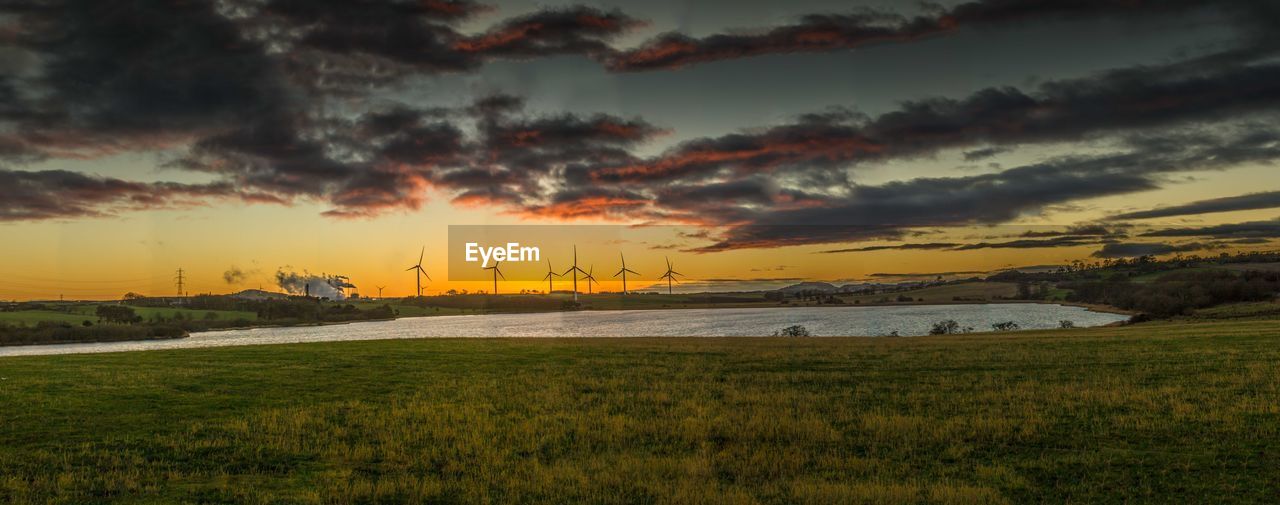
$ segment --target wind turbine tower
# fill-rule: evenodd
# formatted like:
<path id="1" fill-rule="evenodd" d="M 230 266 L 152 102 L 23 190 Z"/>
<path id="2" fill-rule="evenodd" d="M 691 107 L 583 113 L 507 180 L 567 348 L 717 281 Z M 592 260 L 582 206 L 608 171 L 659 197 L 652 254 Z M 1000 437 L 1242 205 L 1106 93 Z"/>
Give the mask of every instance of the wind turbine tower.
<path id="1" fill-rule="evenodd" d="M 677 282 L 674 277 L 679 276 L 683 277 L 684 275 L 673 270 L 672 264 L 668 258 L 665 258 L 667 263 L 667 270 L 659 279 L 664 279 L 668 280 L 668 295 L 672 294 L 672 283 Z"/>
<path id="2" fill-rule="evenodd" d="M 578 267 L 577 263 L 576 244 L 573 249 L 573 265 L 562 275 L 573 275 L 573 287 L 574 301 L 578 301 L 577 275 L 578 273 L 585 274 L 588 272 L 583 271 Z"/>
<path id="3" fill-rule="evenodd" d="M 627 281 L 626 274 L 629 273 L 635 275 L 641 275 L 636 272 L 628 269 L 625 264 L 625 257 L 620 251 L 620 255 L 622 264 L 620 271 L 612 277 L 617 277 L 621 274 L 622 280 L 623 295 L 628 294 L 627 287 Z"/>
<path id="4" fill-rule="evenodd" d="M 547 274 L 544 278 L 548 283 L 548 289 L 547 294 L 550 295 L 553 291 L 553 286 L 552 281 L 553 277 L 557 277 L 561 275 L 554 272 L 548 258 L 547 262 L 548 268 Z"/>
<path id="5" fill-rule="evenodd" d="M 484 267 L 483 269 L 493 271 L 493 279 L 494 287 L 493 294 L 496 295 L 498 294 L 498 279 L 500 275 L 504 281 L 506 277 L 500 272 L 499 267 L 500 261 L 496 261 L 493 266 L 489 267 Z"/>
<path id="6" fill-rule="evenodd" d="M 406 271 L 415 271 L 415 277 L 417 289 L 416 294 L 417 297 L 421 297 L 422 293 L 421 278 L 425 275 L 429 282 L 432 279 L 426 273 L 422 266 L 422 263 L 425 252 L 425 246 L 421 250 L 419 259 L 416 264 L 406 269 Z"/>
<path id="7" fill-rule="evenodd" d="M 599 284 L 592 274 L 593 270 L 593 265 L 588 269 L 588 273 L 583 277 L 587 282 L 588 290 L 588 294 L 592 294 L 592 282 Z"/>

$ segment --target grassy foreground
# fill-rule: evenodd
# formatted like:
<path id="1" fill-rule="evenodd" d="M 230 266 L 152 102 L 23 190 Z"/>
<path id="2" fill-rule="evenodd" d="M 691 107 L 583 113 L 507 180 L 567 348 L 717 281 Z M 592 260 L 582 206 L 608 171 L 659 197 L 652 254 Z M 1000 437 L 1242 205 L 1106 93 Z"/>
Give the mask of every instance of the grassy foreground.
<path id="1" fill-rule="evenodd" d="M 273 503 L 528 502 L 756 503 L 1277 502 L 1280 494 L 1280 325 L 1273 319 L 944 337 L 857 339 L 693 339 L 415 340 L 244 347 L 100 355 L 0 358 L 0 502 L 124 503 L 225 502 Z"/>

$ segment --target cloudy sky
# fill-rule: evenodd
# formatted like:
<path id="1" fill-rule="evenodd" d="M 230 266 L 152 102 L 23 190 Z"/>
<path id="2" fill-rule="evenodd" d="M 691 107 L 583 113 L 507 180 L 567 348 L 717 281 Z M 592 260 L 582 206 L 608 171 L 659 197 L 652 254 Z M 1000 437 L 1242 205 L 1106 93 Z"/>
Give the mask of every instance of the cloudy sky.
<path id="1" fill-rule="evenodd" d="M 388 294 L 411 294 L 413 278 L 401 273 L 425 243 L 433 292 L 466 283 L 445 280 L 448 224 L 658 224 L 683 226 L 670 241 L 631 241 L 621 232 L 585 250 L 606 265 L 622 247 L 648 270 L 659 269 L 664 255 L 677 257 L 698 280 L 858 279 L 879 273 L 969 271 L 1146 254 L 1206 253 L 1267 248 L 1280 233 L 1280 177 L 1271 161 L 1280 155 L 1280 5 L 1273 1 L 984 0 L 923 3 L 880 1 L 606 1 L 586 3 L 272 0 L 178 1 L 0 0 L 0 298 L 111 297 L 124 290 L 167 295 L 176 268 L 189 271 L 191 292 L 268 287 L 277 269 L 348 274 L 367 293 L 384 284 Z"/>

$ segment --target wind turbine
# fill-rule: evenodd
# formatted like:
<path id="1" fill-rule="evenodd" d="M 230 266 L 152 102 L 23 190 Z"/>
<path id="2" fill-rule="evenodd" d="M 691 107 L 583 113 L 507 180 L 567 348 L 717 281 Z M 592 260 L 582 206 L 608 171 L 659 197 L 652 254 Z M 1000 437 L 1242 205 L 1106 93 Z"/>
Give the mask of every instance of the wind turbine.
<path id="1" fill-rule="evenodd" d="M 679 281 L 675 281 L 675 276 L 685 276 L 680 273 L 673 270 L 673 267 L 669 259 L 670 258 L 665 258 L 667 263 L 667 271 L 658 279 L 667 279 L 668 281 L 669 295 L 672 294 L 672 283 Z"/>
<path id="2" fill-rule="evenodd" d="M 431 278 L 426 273 L 422 266 L 422 262 L 425 251 L 425 245 L 420 253 L 420 257 L 417 263 L 405 270 L 408 271 L 416 271 L 417 292 L 416 297 L 422 297 L 421 277 L 425 275 L 430 282 Z"/>
<path id="3" fill-rule="evenodd" d="M 547 275 L 543 278 L 548 281 L 548 289 L 547 294 L 550 296 L 553 290 L 552 278 L 561 275 L 554 272 L 548 259 L 547 261 L 548 269 Z"/>
<path id="4" fill-rule="evenodd" d="M 625 256 L 620 252 L 622 264 L 621 270 L 612 277 L 622 276 L 622 282 L 623 294 L 626 295 L 627 293 L 626 274 L 630 273 L 634 275 L 641 275 L 636 272 L 628 269 L 627 270 L 625 263 Z"/>
<path id="5" fill-rule="evenodd" d="M 588 294 L 592 294 L 592 287 L 591 283 L 600 284 L 593 276 L 591 272 L 593 272 L 593 266 L 591 266 L 588 271 L 584 278 L 587 282 L 588 290 Z"/>
<path id="6" fill-rule="evenodd" d="M 573 265 L 562 275 L 568 275 L 573 274 L 573 285 L 574 301 L 576 302 L 578 298 L 577 279 L 578 281 L 577 273 L 587 274 L 577 266 L 576 244 L 573 249 L 574 251 L 573 258 Z"/>
<path id="7" fill-rule="evenodd" d="M 378 298 L 382 300 L 382 293 L 385 286 L 375 286 L 378 291 Z"/>
<path id="8" fill-rule="evenodd" d="M 500 272 L 499 268 L 500 261 L 496 261 L 494 265 L 490 267 L 485 267 L 482 269 L 489 270 L 493 270 L 494 288 L 493 294 L 496 295 L 498 294 L 498 279 L 500 275 L 504 281 L 506 277 Z"/>

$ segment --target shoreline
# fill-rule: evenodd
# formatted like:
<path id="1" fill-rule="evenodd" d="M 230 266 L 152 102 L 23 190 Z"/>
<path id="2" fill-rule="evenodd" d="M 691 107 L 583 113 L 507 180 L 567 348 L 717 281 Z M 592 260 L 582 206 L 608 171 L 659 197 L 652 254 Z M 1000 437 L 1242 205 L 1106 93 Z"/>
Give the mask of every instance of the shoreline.
<path id="1" fill-rule="evenodd" d="M 180 337 L 101 341 L 96 340 L 34 344 L 0 344 L 0 348 L 31 348 L 51 346 L 144 342 L 162 340 L 183 340 L 195 334 L 211 334 L 235 331 L 276 328 L 299 328 L 347 325 L 370 322 L 387 322 L 396 320 L 452 316 L 478 316 L 512 314 L 539 314 L 563 312 L 630 312 L 650 310 L 684 310 L 755 309 L 870 308 L 893 307 L 938 307 L 968 305 L 994 305 L 1017 304 L 1056 305 L 1066 307 L 1077 307 L 1093 312 L 1130 316 L 1131 313 L 1112 307 L 1089 304 L 1047 301 L 1019 300 L 998 300 L 994 301 L 956 301 L 940 303 L 905 303 L 849 304 L 782 305 L 772 304 L 724 304 L 710 307 L 702 306 L 584 309 L 572 311 L 499 311 L 465 314 L 423 315 L 364 320 L 321 322 L 306 324 L 288 325 L 270 324 L 217 328 L 188 332 Z M 1098 328 L 1125 325 L 1128 321 L 1117 321 L 1103 325 L 1082 328 Z M 844 335 L 845 338 L 873 338 L 877 335 Z M 997 333 L 984 331 L 979 333 Z"/>

